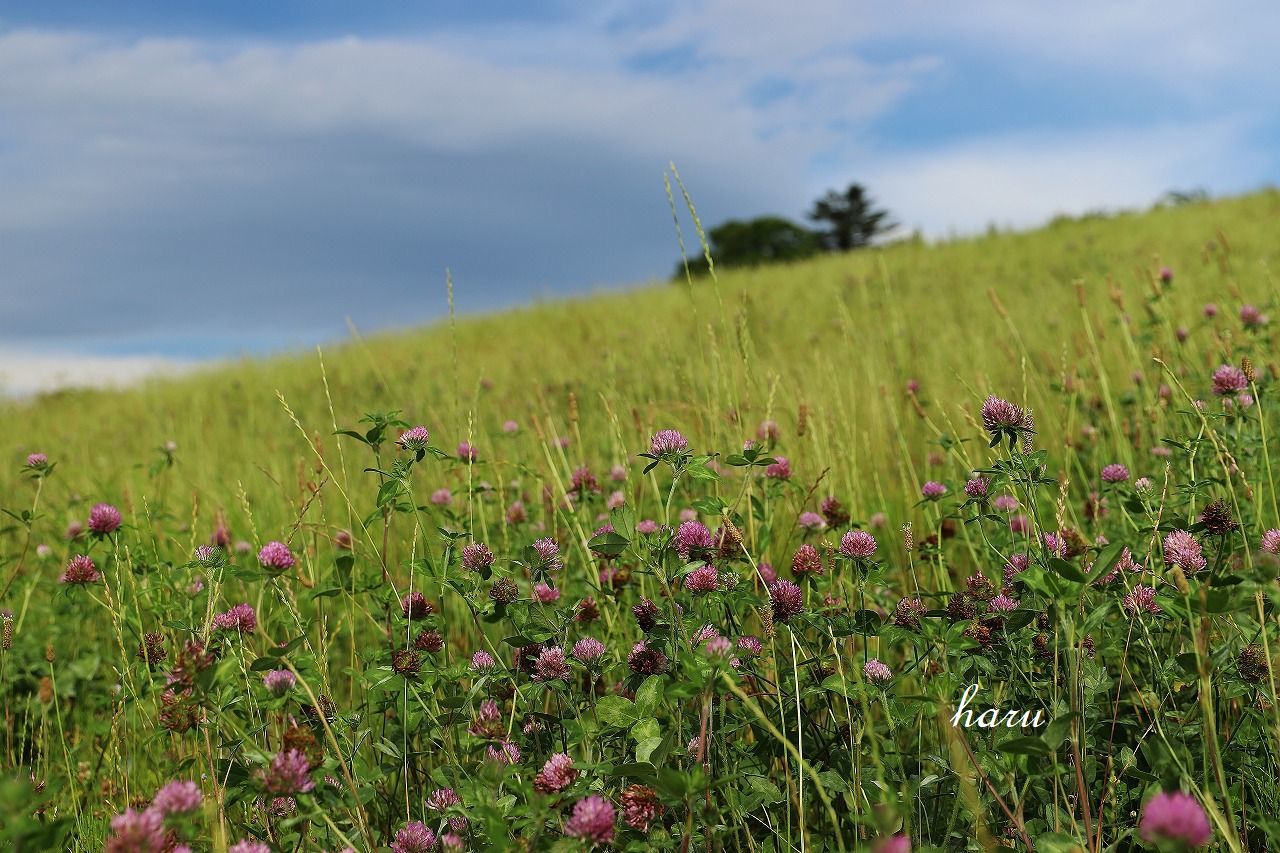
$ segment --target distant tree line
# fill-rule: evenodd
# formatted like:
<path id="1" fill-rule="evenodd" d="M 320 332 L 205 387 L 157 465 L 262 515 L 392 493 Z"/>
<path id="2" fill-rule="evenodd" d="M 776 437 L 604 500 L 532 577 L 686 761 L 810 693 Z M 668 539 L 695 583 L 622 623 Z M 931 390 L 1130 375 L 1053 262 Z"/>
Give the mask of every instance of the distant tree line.
<path id="1" fill-rule="evenodd" d="M 769 215 L 747 220 L 730 220 L 707 230 L 706 235 L 712 258 L 718 267 L 732 268 L 799 260 L 824 252 L 842 252 L 869 246 L 876 237 L 897 227 L 887 210 L 879 209 L 862 185 L 855 183 L 843 191 L 832 190 L 815 202 L 807 218 L 818 227 L 811 229 L 779 216 Z M 699 254 L 688 259 L 688 270 L 694 275 L 704 274 L 709 270 L 706 258 Z M 683 260 L 677 264 L 675 278 L 684 278 L 686 264 Z"/>

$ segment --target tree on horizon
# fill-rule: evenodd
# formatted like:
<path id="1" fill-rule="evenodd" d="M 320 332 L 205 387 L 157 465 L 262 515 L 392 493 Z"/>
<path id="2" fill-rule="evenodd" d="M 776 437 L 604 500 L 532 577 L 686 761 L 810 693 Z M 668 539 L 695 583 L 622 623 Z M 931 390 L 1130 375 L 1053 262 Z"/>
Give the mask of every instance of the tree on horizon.
<path id="1" fill-rule="evenodd" d="M 816 202 L 808 217 L 813 222 L 828 225 L 819 233 L 824 244 L 829 251 L 846 251 L 867 246 L 878 236 L 894 229 L 899 224 L 889 220 L 889 211 L 875 208 L 875 203 L 861 184 L 853 183 L 843 192 L 832 190 Z"/>
<path id="2" fill-rule="evenodd" d="M 729 220 L 708 230 L 707 237 L 711 255 L 717 267 L 736 268 L 799 260 L 820 253 L 823 249 L 819 235 L 783 217 L 770 215 L 748 220 Z M 708 272 L 708 263 L 703 255 L 688 258 L 688 267 L 691 274 L 700 275 Z M 677 279 L 684 277 L 685 261 L 680 261 L 674 274 Z"/>

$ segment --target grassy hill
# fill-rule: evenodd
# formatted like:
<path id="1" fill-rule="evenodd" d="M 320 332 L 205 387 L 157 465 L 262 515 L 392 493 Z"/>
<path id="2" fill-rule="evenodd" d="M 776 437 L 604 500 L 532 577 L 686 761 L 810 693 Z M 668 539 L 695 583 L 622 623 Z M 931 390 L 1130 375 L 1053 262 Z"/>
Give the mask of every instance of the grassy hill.
<path id="1" fill-rule="evenodd" d="M 0 839 L 10 849 L 100 850 L 108 837 L 168 831 L 205 849 L 380 848 L 405 832 L 449 833 L 468 849 L 575 849 L 609 841 L 624 849 L 852 849 L 900 834 L 920 848 L 992 847 L 999 836 L 1053 851 L 1133 844 L 1168 810 L 1193 810 L 1222 849 L 1257 849 L 1280 836 L 1274 651 L 1280 530 L 1271 454 L 1277 429 L 1266 390 L 1280 375 L 1268 313 L 1276 311 L 1279 191 L 1148 212 L 1058 221 L 1043 229 L 928 245 L 912 243 L 475 317 L 282 358 L 243 362 L 117 392 L 70 391 L 0 406 L 0 605 L 2 616 Z M 945 722 L 967 684 L 982 682 L 986 705 L 1046 710 L 1046 730 L 966 731 Z M 979 410 L 992 393 L 1035 414 L 1010 426 L 1022 441 L 992 446 Z M 194 780 L 201 804 L 163 811 L 162 784 Z M 652 435 L 666 428 L 689 439 L 646 472 Z M 397 443 L 402 428 L 428 426 L 431 448 Z M 579 649 L 586 638 L 604 643 L 599 659 Z M 574 771 L 543 765 L 564 752 Z"/>
<path id="2" fill-rule="evenodd" d="M 1111 435 L 1113 456 L 1132 465 L 1157 437 L 1149 418 L 1162 377 L 1153 357 L 1174 357 L 1182 369 L 1210 367 L 1241 303 L 1266 306 L 1276 300 L 1274 218 L 1280 208 L 1280 193 L 1268 192 L 1205 204 L 1114 217 L 1060 221 L 1045 229 L 930 245 L 905 244 L 787 266 L 722 273 L 718 285 L 708 280 L 534 306 L 335 347 L 320 357 L 313 353 L 236 365 L 124 392 L 69 392 L 0 408 L 0 432 L 14 461 L 36 449 L 66 462 L 67 489 L 134 500 L 157 497 L 146 467 L 166 440 L 177 442 L 176 465 L 163 482 L 182 496 L 181 518 L 222 507 L 234 515 L 241 485 L 249 495 L 285 490 L 312 455 L 276 396 L 282 393 L 308 434 L 318 434 L 332 456 L 334 425 L 351 426 L 363 412 L 399 409 L 407 421 L 428 423 L 445 447 L 467 439 L 482 449 L 491 480 L 507 477 L 512 459 L 543 461 L 538 436 L 571 435 L 567 463 L 623 463 L 656 427 L 679 426 L 708 448 L 737 444 L 770 418 L 807 461 L 797 476 L 810 481 L 828 468 L 823 489 L 843 494 L 861 514 L 889 511 L 900 520 L 925 471 L 930 440 L 964 433 L 976 400 L 995 390 L 1022 396 L 1037 413 L 1047 440 L 1061 444 L 1101 418 L 1133 423 L 1140 436 Z M 1208 301 L 1220 303 L 1223 320 L 1206 322 L 1199 309 Z M 1069 380 L 1077 405 L 1061 406 L 1057 389 Z M 13 493 L 15 471 L 13 464 L 0 472 L 0 487 Z M 916 379 L 924 421 L 904 391 Z M 1156 283 L 1162 265 L 1175 271 L 1171 286 Z M 515 439 L 501 432 L 509 418 L 523 427 Z M 1191 332 L 1182 345 L 1173 333 L 1179 325 Z"/>

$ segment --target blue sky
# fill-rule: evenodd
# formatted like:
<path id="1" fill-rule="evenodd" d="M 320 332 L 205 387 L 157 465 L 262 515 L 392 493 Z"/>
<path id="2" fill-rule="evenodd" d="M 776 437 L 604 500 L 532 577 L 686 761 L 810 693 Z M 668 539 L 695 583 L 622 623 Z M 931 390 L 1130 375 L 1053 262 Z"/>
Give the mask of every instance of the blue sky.
<path id="1" fill-rule="evenodd" d="M 1280 8 L 1264 4 L 1080 1 L 1065 15 L 1058 4 L 721 0 L 637 3 L 145 2 L 88 3 L 0 3 L 0 383 L 19 390 L 44 382 L 50 373 L 149 371 L 156 363 L 267 352 L 342 339 L 349 319 L 365 332 L 430 321 L 445 311 L 444 269 L 452 269 L 461 310 L 476 311 L 665 277 L 678 253 L 661 178 L 667 161 L 676 161 L 706 221 L 774 212 L 800 219 L 813 197 L 858 179 L 907 226 L 934 236 L 1040 223 L 1056 213 L 1149 204 L 1169 188 L 1203 187 L 1224 194 L 1275 182 L 1280 174 L 1280 59 L 1274 47 Z"/>

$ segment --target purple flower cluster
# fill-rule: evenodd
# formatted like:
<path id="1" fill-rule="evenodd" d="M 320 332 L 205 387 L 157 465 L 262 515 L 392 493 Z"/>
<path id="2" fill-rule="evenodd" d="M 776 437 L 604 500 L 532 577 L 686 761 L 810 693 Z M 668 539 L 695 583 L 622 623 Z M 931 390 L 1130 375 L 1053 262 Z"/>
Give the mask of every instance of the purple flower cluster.
<path id="1" fill-rule="evenodd" d="M 412 428 L 402 433 L 397 440 L 397 442 L 401 448 L 407 451 L 418 451 L 425 450 L 431 437 L 427 427 L 419 425 Z"/>
<path id="2" fill-rule="evenodd" d="M 1122 609 L 1132 617 L 1143 613 L 1154 614 L 1162 613 L 1162 609 L 1156 602 L 1156 591 L 1153 587 L 1137 584 L 1122 601 Z"/>
<path id="3" fill-rule="evenodd" d="M 685 589 L 696 594 L 703 594 L 715 591 L 719 588 L 719 576 L 716 569 L 708 563 L 685 575 L 683 585 Z"/>
<path id="4" fill-rule="evenodd" d="M 791 566 L 793 574 L 798 577 L 809 575 L 824 574 L 824 568 L 820 554 L 816 548 L 808 544 L 804 544 L 799 547 L 793 557 Z"/>
<path id="5" fill-rule="evenodd" d="M 1203 556 L 1200 543 L 1188 532 L 1184 530 L 1175 530 L 1167 534 L 1163 542 L 1163 547 L 1166 561 L 1189 574 L 1193 574 L 1205 568 L 1208 560 Z"/>
<path id="6" fill-rule="evenodd" d="M 1192 848 L 1204 846 L 1212 839 L 1213 834 L 1205 812 L 1195 798 L 1188 794 L 1177 791 L 1169 793 L 1160 793 L 1149 800 L 1143 810 L 1139 830 L 1141 838 L 1151 844 L 1173 843 Z"/>
<path id="7" fill-rule="evenodd" d="M 82 585 L 96 582 L 101 578 L 96 566 L 92 559 L 84 555 L 78 555 L 71 558 L 60 578 L 60 582 L 65 584 Z"/>
<path id="8" fill-rule="evenodd" d="M 241 603 L 224 612 L 214 615 L 212 623 L 215 630 L 245 634 L 252 634 L 257 628 L 257 617 L 254 609 L 249 603 Z"/>
<path id="9" fill-rule="evenodd" d="M 769 593 L 774 619 L 785 622 L 804 611 L 803 593 L 798 586 L 788 580 L 777 580 L 769 588 Z"/>
<path id="10" fill-rule="evenodd" d="M 475 572 L 480 572 L 492 566 L 495 561 L 495 556 L 484 543 L 473 543 L 463 548 L 462 555 L 462 564 L 465 569 Z"/>
<path id="11" fill-rule="evenodd" d="M 540 567 L 547 571 L 559 571 L 563 566 L 558 544 L 551 538 L 537 539 L 533 544 L 533 548 L 540 562 Z"/>
<path id="12" fill-rule="evenodd" d="M 567 788 L 577 779 L 580 772 L 573 768 L 570 756 L 564 753 L 556 753 L 549 758 L 536 776 L 533 783 L 535 790 L 545 794 L 561 792 Z"/>
<path id="13" fill-rule="evenodd" d="M 600 659 L 607 651 L 605 646 L 599 641 L 591 637 L 585 637 L 578 640 L 572 648 L 572 656 L 581 662 L 590 664 Z"/>
<path id="14" fill-rule="evenodd" d="M 91 532 L 99 536 L 104 536 L 116 531 L 122 525 L 122 515 L 118 509 L 108 503 L 99 503 L 92 507 L 88 521 L 88 527 Z"/>
<path id="15" fill-rule="evenodd" d="M 436 845 L 437 839 L 434 832 L 421 821 L 412 821 L 399 830 L 390 846 L 393 853 L 430 853 Z"/>
<path id="16" fill-rule="evenodd" d="M 535 681 L 544 681 L 567 680 L 571 674 L 563 649 L 556 647 L 542 649 L 535 662 L 533 677 Z"/>
<path id="17" fill-rule="evenodd" d="M 296 676 L 289 669 L 280 669 L 267 672 L 263 679 L 264 686 L 270 695 L 278 698 L 287 694 L 296 685 Z"/>
<path id="18" fill-rule="evenodd" d="M 689 444 L 687 439 L 678 431 L 671 429 L 663 429 L 652 436 L 650 447 L 650 453 L 654 456 L 665 458 L 676 456 L 688 450 Z"/>
<path id="19" fill-rule="evenodd" d="M 947 494 L 948 490 L 944 484 L 936 481 L 928 481 L 922 486 L 921 493 L 924 499 L 929 500 L 937 500 Z"/>
<path id="20" fill-rule="evenodd" d="M 984 429 L 995 438 L 1004 433 L 1018 433 L 1031 430 L 1030 415 L 1020 407 L 1002 398 L 992 395 L 987 397 L 981 408 L 981 418 Z"/>
<path id="21" fill-rule="evenodd" d="M 1118 483 L 1128 481 L 1130 477 L 1129 469 L 1124 465 L 1116 463 L 1112 463 L 1105 466 L 1101 471 L 1101 478 L 1104 482 L 1111 483 Z"/>
<path id="22" fill-rule="evenodd" d="M 682 560 L 687 563 L 701 557 L 707 556 L 716 549 L 715 535 L 703 524 L 695 520 L 688 520 L 680 524 L 677 530 L 675 540 L 675 547 Z"/>
<path id="23" fill-rule="evenodd" d="M 889 683 L 893 677 L 891 669 L 878 659 L 873 658 L 868 660 L 864 666 L 863 671 L 864 678 L 873 684 L 882 685 Z"/>
<path id="24" fill-rule="evenodd" d="M 1215 395 L 1224 396 L 1234 394 L 1245 390 L 1248 386 L 1248 379 L 1244 371 L 1233 365 L 1223 364 L 1212 373 L 1212 384 Z"/>
<path id="25" fill-rule="evenodd" d="M 774 456 L 775 461 L 765 467 L 765 476 L 771 479 L 780 480 L 789 480 L 792 475 L 792 471 L 789 459 L 784 456 Z"/>
<path id="26" fill-rule="evenodd" d="M 166 841 L 165 837 L 164 814 L 157 809 L 147 809 L 141 812 L 127 807 L 124 812 L 112 818 L 110 825 L 112 834 L 108 839 L 105 849 L 106 853 L 158 853 L 164 849 Z"/>
<path id="27" fill-rule="evenodd" d="M 826 525 L 826 521 L 819 513 L 811 511 L 801 512 L 798 518 L 798 525 L 802 528 L 808 530 L 822 530 Z"/>
<path id="28" fill-rule="evenodd" d="M 607 799 L 593 794 L 575 803 L 571 818 L 565 822 L 564 831 L 566 836 L 578 838 L 596 844 L 608 844 L 614 839 L 616 815 L 614 807 Z"/>
<path id="29" fill-rule="evenodd" d="M 151 806 L 165 815 L 190 813 L 199 809 L 204 801 L 200 788 L 194 781 L 172 781 L 167 783 L 159 789 L 153 798 Z"/>
<path id="30" fill-rule="evenodd" d="M 1273 555 L 1280 555 L 1280 529 L 1273 528 L 1266 531 L 1262 537 L 1260 545 L 1263 551 Z"/>
<path id="31" fill-rule="evenodd" d="M 258 559 L 261 566 L 269 570 L 278 571 L 285 571 L 295 566 L 295 557 L 287 545 L 278 541 L 270 541 L 263 546 L 258 555 Z"/>
<path id="32" fill-rule="evenodd" d="M 314 788 L 314 783 L 310 776 L 310 763 L 304 752 L 297 749 L 290 749 L 278 752 L 269 766 L 259 773 L 264 789 L 269 793 L 279 795 L 290 795 L 309 792 Z"/>
<path id="33" fill-rule="evenodd" d="M 841 554 L 852 559 L 861 560 L 870 558 L 875 552 L 877 548 L 877 543 L 873 535 L 865 531 L 859 530 L 853 530 L 845 533 L 842 538 L 839 548 Z"/>

